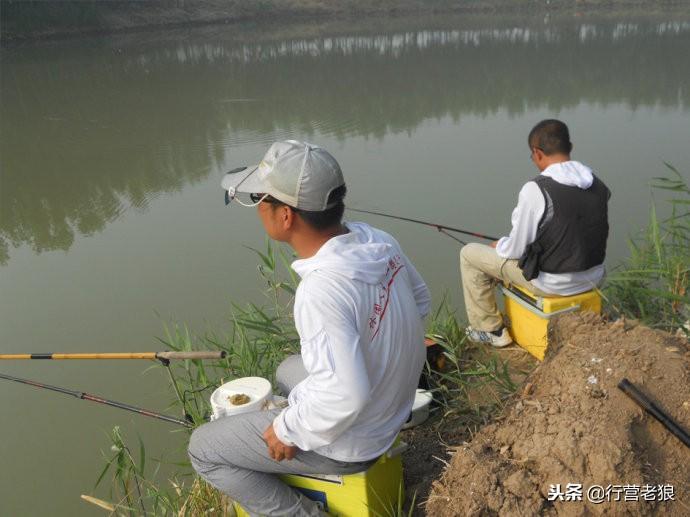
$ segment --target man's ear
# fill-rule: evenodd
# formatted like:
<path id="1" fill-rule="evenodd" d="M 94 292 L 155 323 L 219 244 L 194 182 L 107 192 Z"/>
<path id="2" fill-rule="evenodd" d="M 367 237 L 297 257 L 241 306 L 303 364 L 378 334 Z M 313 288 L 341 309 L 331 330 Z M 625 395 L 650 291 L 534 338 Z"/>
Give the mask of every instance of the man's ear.
<path id="1" fill-rule="evenodd" d="M 280 207 L 282 211 L 281 218 L 282 225 L 284 230 L 288 230 L 292 227 L 294 223 L 294 219 L 296 216 L 295 212 L 287 205 L 284 205 Z"/>

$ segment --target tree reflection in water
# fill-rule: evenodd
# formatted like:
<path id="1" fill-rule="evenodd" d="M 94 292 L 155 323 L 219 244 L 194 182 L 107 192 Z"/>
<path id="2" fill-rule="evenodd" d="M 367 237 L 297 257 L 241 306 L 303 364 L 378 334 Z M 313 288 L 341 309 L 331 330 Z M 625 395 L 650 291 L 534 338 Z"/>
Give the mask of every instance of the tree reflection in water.
<path id="1" fill-rule="evenodd" d="M 543 107 L 555 112 L 584 102 L 602 105 L 625 103 L 633 110 L 639 106 L 659 106 L 687 110 L 690 102 L 690 23 L 578 23 L 570 22 L 545 25 L 508 25 L 498 28 L 381 31 L 378 35 L 348 35 L 243 43 L 189 31 L 184 39 L 143 38 L 83 40 L 55 45 L 3 50 L 2 101 L 0 117 L 1 143 L 0 264 L 9 261 L 10 248 L 28 244 L 35 252 L 70 248 L 77 234 L 93 235 L 131 207 L 145 209 L 148 201 L 159 194 L 176 191 L 226 166 L 232 147 L 248 142 L 267 142 L 292 135 L 328 134 L 343 139 L 353 136 L 380 138 L 389 133 L 411 131 L 425 120 L 450 117 L 457 122 L 464 116 L 485 116 L 504 110 L 513 115 Z"/>

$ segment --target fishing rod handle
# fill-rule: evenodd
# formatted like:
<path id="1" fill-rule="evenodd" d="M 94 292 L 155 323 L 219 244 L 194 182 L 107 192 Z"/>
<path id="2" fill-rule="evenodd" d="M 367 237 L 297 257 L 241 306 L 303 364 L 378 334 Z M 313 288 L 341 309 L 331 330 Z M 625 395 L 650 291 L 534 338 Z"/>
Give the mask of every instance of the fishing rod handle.
<path id="1" fill-rule="evenodd" d="M 206 359 L 222 359 L 226 357 L 226 351 L 165 351 L 156 353 L 156 358 L 165 360 Z"/>

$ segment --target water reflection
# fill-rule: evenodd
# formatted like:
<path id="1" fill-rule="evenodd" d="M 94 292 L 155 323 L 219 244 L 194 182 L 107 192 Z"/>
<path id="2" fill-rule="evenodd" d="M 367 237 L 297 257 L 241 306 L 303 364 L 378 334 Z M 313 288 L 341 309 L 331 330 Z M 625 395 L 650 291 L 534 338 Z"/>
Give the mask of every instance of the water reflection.
<path id="1" fill-rule="evenodd" d="M 70 248 L 77 235 L 92 235 L 129 208 L 145 209 L 150 198 L 179 189 L 232 162 L 231 151 L 241 144 L 263 142 L 294 135 L 331 135 L 343 139 L 353 135 L 380 138 L 389 133 L 411 132 L 425 120 L 449 117 L 458 122 L 466 115 L 485 116 L 503 110 L 516 115 L 542 106 L 553 112 L 585 102 L 601 105 L 624 102 L 632 111 L 641 105 L 689 109 L 690 61 L 682 57 L 690 54 L 690 23 L 574 23 L 468 30 L 399 31 L 372 36 L 360 35 L 246 43 L 203 39 L 120 44 L 103 39 L 97 44 L 3 50 L 1 141 L 0 263 L 8 262 L 12 248 L 27 245 L 35 252 Z"/>

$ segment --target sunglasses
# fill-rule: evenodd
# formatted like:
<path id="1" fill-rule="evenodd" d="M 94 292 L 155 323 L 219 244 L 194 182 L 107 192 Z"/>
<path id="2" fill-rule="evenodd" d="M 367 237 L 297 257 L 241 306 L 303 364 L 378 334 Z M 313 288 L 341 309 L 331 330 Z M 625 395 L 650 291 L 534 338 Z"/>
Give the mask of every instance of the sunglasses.
<path id="1" fill-rule="evenodd" d="M 274 201 L 268 194 L 260 193 L 250 193 L 249 196 L 252 202 L 257 204 L 263 201 L 266 202 L 270 203 Z"/>
<path id="2" fill-rule="evenodd" d="M 248 207 L 254 207 L 265 201 L 270 203 L 275 201 L 268 199 L 268 194 L 258 194 L 256 193 L 248 194 L 249 199 L 249 203 L 243 201 L 241 197 L 226 191 L 225 196 L 225 204 L 227 205 L 233 200 L 243 206 Z"/>
<path id="3" fill-rule="evenodd" d="M 280 204 L 281 202 L 265 193 L 252 193 L 248 194 L 251 204 L 243 202 L 237 195 L 235 187 L 231 187 L 229 191 L 225 191 L 224 196 L 225 205 L 227 205 L 233 200 L 244 206 L 249 207 L 256 206 L 262 202 L 274 204 Z M 248 168 L 244 165 L 243 167 L 239 167 L 228 172 L 227 174 L 235 174 L 243 171 Z"/>

